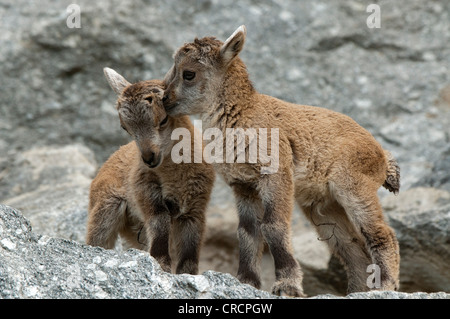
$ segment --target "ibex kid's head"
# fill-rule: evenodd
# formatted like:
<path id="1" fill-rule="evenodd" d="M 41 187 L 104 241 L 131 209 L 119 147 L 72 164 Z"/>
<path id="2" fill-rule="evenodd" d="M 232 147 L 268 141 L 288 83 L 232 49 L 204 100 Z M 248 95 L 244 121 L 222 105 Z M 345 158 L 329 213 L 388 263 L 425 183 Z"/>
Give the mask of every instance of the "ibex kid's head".
<path id="1" fill-rule="evenodd" d="M 164 83 L 158 80 L 144 81 L 132 84 L 115 71 L 109 68 L 104 68 L 104 74 L 110 86 L 118 95 L 117 106 L 121 127 L 131 135 L 135 141 L 140 151 L 143 162 L 150 168 L 154 168 L 160 165 L 163 159 L 171 150 L 171 145 L 170 141 L 171 131 L 169 127 L 171 120 L 167 115 L 164 109 L 162 101 L 164 90 Z"/>
<path id="2" fill-rule="evenodd" d="M 208 110 L 214 102 L 218 89 L 223 82 L 224 77 L 229 67 L 242 49 L 244 44 L 246 34 L 246 30 L 245 26 L 241 26 L 224 42 L 218 40 L 213 37 L 207 37 L 200 39 L 196 39 L 192 42 L 184 45 L 174 53 L 174 64 L 165 77 L 164 81 L 167 86 L 164 97 L 164 105 L 168 114 L 172 116 L 179 115 L 189 115 L 202 113 Z"/>

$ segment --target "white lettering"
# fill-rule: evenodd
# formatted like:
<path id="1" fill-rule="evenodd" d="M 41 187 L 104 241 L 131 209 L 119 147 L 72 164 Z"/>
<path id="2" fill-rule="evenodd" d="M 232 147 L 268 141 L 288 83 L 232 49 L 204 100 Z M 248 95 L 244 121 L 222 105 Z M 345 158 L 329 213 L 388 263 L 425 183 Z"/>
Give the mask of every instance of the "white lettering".
<path id="1" fill-rule="evenodd" d="M 273 304 L 224 304 L 222 307 L 222 312 L 227 314 L 232 313 L 246 314 L 249 313 L 271 313 L 272 305 Z"/>
<path id="2" fill-rule="evenodd" d="M 203 306 L 199 305 L 195 306 L 189 305 L 186 302 L 184 306 L 179 306 L 178 313 L 183 314 L 205 314 L 207 318 L 211 313 L 212 307 L 213 306 Z"/>
<path id="3" fill-rule="evenodd" d="M 206 163 L 224 163 L 224 142 L 225 144 L 225 163 L 258 163 L 258 159 L 263 166 L 261 168 L 261 174 L 273 174 L 277 172 L 279 167 L 279 128 L 272 128 L 269 136 L 267 128 L 246 128 L 248 129 L 238 128 L 234 129 L 228 128 L 225 131 L 225 139 L 222 131 L 217 128 L 209 128 L 202 132 L 202 126 L 201 121 L 194 121 L 195 127 L 199 129 L 194 131 L 194 163 L 202 163 L 203 159 Z M 171 140 L 179 140 L 181 136 L 183 138 L 173 146 L 171 153 L 172 159 L 174 163 L 192 163 L 191 150 L 192 146 L 191 135 L 188 129 L 184 128 L 176 128 L 171 135 Z M 202 151 L 202 141 L 206 142 Z"/>
<path id="4" fill-rule="evenodd" d="M 66 12 L 70 14 L 69 15 L 66 20 L 66 24 L 68 28 L 81 28 L 81 19 L 80 21 L 81 15 L 81 9 L 79 5 L 75 4 L 71 4 L 67 7 Z"/>
<path id="5" fill-rule="evenodd" d="M 373 13 L 369 15 L 366 21 L 367 27 L 372 29 L 373 28 L 381 28 L 381 10 L 379 5 L 375 4 L 371 4 L 367 6 L 366 11 L 367 12 L 373 12 Z"/>
<path id="6" fill-rule="evenodd" d="M 178 164 L 182 162 L 185 163 L 191 163 L 191 136 L 190 131 L 186 128 L 176 128 L 171 135 L 171 140 L 176 140 L 183 136 L 182 140 L 173 146 L 171 152 L 171 158 L 174 163 Z"/>
<path id="7" fill-rule="evenodd" d="M 375 264 L 371 264 L 367 267 L 366 272 L 369 273 L 374 272 L 369 276 L 368 277 L 366 283 L 368 288 L 373 289 L 373 288 L 377 288 L 377 289 L 381 287 L 381 270 L 379 266 Z"/>

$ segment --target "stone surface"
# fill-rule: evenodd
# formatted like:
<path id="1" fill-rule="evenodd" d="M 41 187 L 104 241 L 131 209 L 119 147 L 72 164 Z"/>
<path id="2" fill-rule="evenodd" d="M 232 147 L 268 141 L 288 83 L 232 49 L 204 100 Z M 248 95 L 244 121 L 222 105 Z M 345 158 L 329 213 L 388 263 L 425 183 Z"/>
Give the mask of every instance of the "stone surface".
<path id="1" fill-rule="evenodd" d="M 450 291 L 448 280 L 448 201 L 441 191 L 450 191 L 450 1 L 378 0 L 381 11 L 381 29 L 369 29 L 366 24 L 368 2 L 355 1 L 293 0 L 239 1 L 223 0 L 181 1 L 139 1 L 127 3 L 118 0 L 78 1 L 81 11 L 81 29 L 67 27 L 67 3 L 56 0 L 33 2 L 22 0 L 1 0 L 0 5 L 0 155 L 0 201 L 21 210 L 30 221 L 36 234 L 53 239 L 64 238 L 77 247 L 83 247 L 89 184 L 99 166 L 121 145 L 130 139 L 120 128 L 114 107 L 115 97 L 104 78 L 102 70 L 105 65 L 116 69 L 131 81 L 162 77 L 170 67 L 172 54 L 176 48 L 198 36 L 214 35 L 223 40 L 241 24 L 247 25 L 247 40 L 241 56 L 248 67 L 252 81 L 259 91 L 291 102 L 323 106 L 349 115 L 366 128 L 396 157 L 401 167 L 401 192 L 399 197 L 392 197 L 384 190 L 380 191 L 388 220 L 398 233 L 402 252 L 401 278 L 404 291 Z M 237 220 L 233 197 L 227 187 L 218 179 L 208 213 L 208 225 L 200 268 L 236 274 L 238 263 L 236 230 Z M 345 279 L 341 269 L 300 213 L 295 210 L 292 225 L 295 255 L 305 271 L 305 291 L 310 295 L 328 293 L 339 296 L 345 293 Z M 263 288 L 268 291 L 274 280 L 273 261 L 267 252 L 263 257 Z M 10 238 L 2 238 L 2 251 L 16 251 L 20 245 Z M 102 280 L 109 274 L 100 268 L 97 277 Z M 37 287 L 26 293 L 38 295 Z"/>
<path id="2" fill-rule="evenodd" d="M 27 218 L 31 220 L 35 231 L 54 237 L 59 237 L 84 242 L 86 231 L 87 210 L 89 197 L 89 187 L 98 167 L 92 151 L 80 144 L 73 145 L 36 147 L 18 154 L 10 160 L 3 179 L 9 187 L 1 189 L 9 191 L 14 196 L 0 200 L 1 203 L 10 205 L 26 213 Z"/>
<path id="3" fill-rule="evenodd" d="M 122 253 L 112 250 L 91 247 L 70 240 L 54 238 L 34 233 L 28 220 L 23 217 L 20 212 L 8 206 L 0 205 L 0 298 L 7 298 L 158 298 L 162 299 L 173 298 L 275 298 L 271 294 L 240 283 L 237 279 L 229 275 L 210 271 L 198 276 L 186 275 L 173 275 L 162 271 L 158 263 L 147 253 L 131 249 Z"/>
<path id="4" fill-rule="evenodd" d="M 418 0 L 380 1 L 382 26 L 378 29 L 367 28 L 367 3 L 352 1 L 241 1 L 238 5 L 233 1 L 166 1 L 162 3 L 139 1 L 132 5 L 117 1 L 78 1 L 81 12 L 81 28 L 67 28 L 66 21 L 68 16 L 66 3 L 55 0 L 41 0 L 39 4 L 26 1 L 3 0 L 0 9 L 2 32 L 0 36 L 0 95 L 0 151 L 23 150 L 36 145 L 83 143 L 93 150 L 100 164 L 120 145 L 129 140 L 117 123 L 114 107 L 114 95 L 103 77 L 102 68 L 108 66 L 116 69 L 132 81 L 162 77 L 171 66 L 171 57 L 176 48 L 197 36 L 214 35 L 224 40 L 241 24 L 247 25 L 248 33 L 242 56 L 257 90 L 292 102 L 322 106 L 348 114 L 367 129 L 397 157 L 402 169 L 402 186 L 408 187 L 425 179 L 435 170 L 443 170 L 436 161 L 447 149 L 450 130 L 450 104 L 447 91 L 450 85 L 450 3 L 439 1 L 426 2 Z"/>
<path id="5" fill-rule="evenodd" d="M 34 233 L 29 221 L 16 209 L 0 204 L 0 298 L 60 299 L 77 298 L 122 299 L 126 298 L 167 299 L 244 298 L 278 298 L 269 293 L 241 283 L 231 275 L 212 271 L 205 272 L 201 275 L 175 275 L 163 272 L 158 263 L 147 253 L 132 249 L 122 252 L 84 245 L 77 242 Z M 370 292 L 351 294 L 348 298 L 389 299 L 449 299 L 450 295 L 444 292 L 429 294 L 421 292 L 412 294 L 393 292 Z M 338 298 L 333 295 L 322 295 L 315 297 L 325 299 Z"/>
<path id="6" fill-rule="evenodd" d="M 3 203 L 21 210 L 31 222 L 35 232 L 49 236 L 73 240 L 81 243 L 85 243 L 88 200 L 90 183 L 98 166 L 91 151 L 82 145 L 76 145 L 36 147 L 13 158 L 9 163 L 5 179 L 10 186 L 8 190 L 17 195 L 3 200 Z M 236 232 L 239 223 L 231 189 L 218 177 L 207 213 L 207 227 L 199 265 L 200 271 L 214 270 L 234 274 L 238 272 L 238 242 Z M 296 258 L 301 262 L 306 275 L 305 290 L 310 296 L 321 292 L 338 293 L 333 286 L 320 282 L 319 278 L 328 265 L 329 254 L 324 243 L 318 241 L 314 231 L 306 225 L 298 211 L 295 211 L 293 223 L 293 240 Z M 273 260 L 267 248 L 263 256 L 262 273 L 263 289 L 269 292 L 275 279 Z M 120 239 L 115 249 L 123 251 Z"/>
<path id="7" fill-rule="evenodd" d="M 313 298 L 314 299 L 376 299 L 450 299 L 450 294 L 443 292 L 431 293 L 417 292 L 413 293 L 409 293 L 390 291 L 372 291 L 368 292 L 353 293 L 348 295 L 344 297 L 339 297 L 332 295 L 320 295 Z"/>
<path id="8" fill-rule="evenodd" d="M 389 223 L 395 230 L 399 242 L 401 259 L 400 279 L 402 291 L 448 291 L 450 286 L 450 274 L 448 265 L 450 260 L 450 193 L 444 190 L 439 190 L 432 188 L 413 188 L 402 193 L 396 198 L 385 198 L 383 202 Z"/>

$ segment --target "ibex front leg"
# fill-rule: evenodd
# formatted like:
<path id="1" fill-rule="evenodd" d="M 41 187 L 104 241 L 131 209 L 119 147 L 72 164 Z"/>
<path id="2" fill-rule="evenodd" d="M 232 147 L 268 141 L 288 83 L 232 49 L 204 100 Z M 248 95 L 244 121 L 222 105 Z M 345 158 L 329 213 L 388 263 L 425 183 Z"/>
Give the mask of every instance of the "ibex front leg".
<path id="1" fill-rule="evenodd" d="M 176 268 L 176 273 L 179 274 L 186 273 L 195 275 L 198 274 L 199 257 L 200 253 L 201 244 L 205 227 L 205 222 L 203 214 L 192 211 L 189 214 L 183 215 L 173 220 L 173 228 L 176 238 L 174 238 L 176 244 L 178 260 Z"/>
<path id="2" fill-rule="evenodd" d="M 144 218 L 144 226 L 148 240 L 150 254 L 157 260 L 164 271 L 171 272 L 171 259 L 169 253 L 169 241 L 171 222 L 169 211 L 162 197 L 160 186 L 156 184 L 150 183 L 144 189 L 140 189 L 135 193 L 136 201 L 139 205 L 142 214 Z"/>
<path id="3" fill-rule="evenodd" d="M 262 237 L 259 218 L 262 217 L 263 211 L 260 198 L 255 186 L 249 183 L 236 183 L 231 185 L 235 195 L 239 219 L 238 233 L 239 245 L 239 266 L 237 276 L 240 281 L 251 285 L 259 289 L 261 287 L 260 270 L 260 265 L 264 241 Z"/>
<path id="4" fill-rule="evenodd" d="M 154 212 L 154 213 L 147 223 L 147 235 L 149 239 L 150 244 L 150 248 L 149 252 L 159 263 L 163 270 L 167 272 L 171 272 L 171 259 L 169 253 L 169 245 L 170 223 L 170 217 L 168 213 L 163 211 Z"/>
<path id="5" fill-rule="evenodd" d="M 272 289 L 273 293 L 279 295 L 287 295 L 295 297 L 303 297 L 302 279 L 303 275 L 299 265 L 293 255 L 291 243 L 291 234 L 290 230 L 291 216 L 293 209 L 293 182 L 289 173 L 283 172 L 275 174 L 266 176 L 261 182 L 261 189 L 260 191 L 264 208 L 264 215 L 261 225 L 261 230 L 264 237 L 269 246 L 275 265 L 275 269 L 276 281 Z"/>

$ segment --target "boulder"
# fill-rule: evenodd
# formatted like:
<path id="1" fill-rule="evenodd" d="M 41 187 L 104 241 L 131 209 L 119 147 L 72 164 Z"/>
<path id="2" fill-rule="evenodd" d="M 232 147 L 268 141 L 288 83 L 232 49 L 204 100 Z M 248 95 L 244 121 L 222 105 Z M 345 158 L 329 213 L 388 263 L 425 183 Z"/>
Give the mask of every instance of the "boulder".
<path id="1" fill-rule="evenodd" d="M 275 298 L 270 294 L 241 283 L 230 275 L 210 271 L 198 276 L 186 275 L 174 275 L 163 272 L 158 263 L 148 253 L 132 249 L 122 253 L 115 251 L 84 245 L 77 242 L 34 233 L 28 220 L 17 210 L 5 205 L 0 205 L 0 298 L 65 298 L 153 298 L 157 299 L 182 298 Z"/>
<path id="2" fill-rule="evenodd" d="M 319 295 L 310 299 L 450 299 L 450 294 L 443 292 L 429 293 L 421 292 L 407 293 L 403 292 L 387 291 L 379 291 L 373 290 L 375 291 L 353 293 L 348 295 L 344 297 L 339 297 L 332 295 Z"/>
<path id="3" fill-rule="evenodd" d="M 201 275 L 176 275 L 163 272 L 156 260 L 147 253 L 132 249 L 122 252 L 88 246 L 74 241 L 42 235 L 33 232 L 30 222 L 16 209 L 0 204 L 0 298 L 61 299 L 83 298 L 144 299 L 215 299 L 231 298 L 236 299 L 277 298 L 277 296 L 241 283 L 231 275 L 212 271 L 205 272 Z M 386 298 L 403 299 L 449 299 L 450 295 L 444 292 L 431 294 L 421 293 L 408 294 L 388 291 L 351 294 L 347 298 L 359 298 L 382 299 Z M 331 295 L 320 295 L 315 298 L 329 299 L 338 297 Z"/>
<path id="4" fill-rule="evenodd" d="M 35 147 L 25 152 L 20 153 L 13 157 L 9 163 L 7 171 L 4 177 L 6 187 L 0 187 L 0 192 L 7 193 L 12 197 L 1 199 L 0 203 L 8 204 L 26 213 L 27 218 L 32 222 L 35 231 L 48 236 L 57 237 L 83 242 L 86 234 L 87 209 L 88 205 L 90 184 L 98 168 L 93 152 L 83 145 L 74 144 L 63 146 L 49 146 Z"/>
<path id="5" fill-rule="evenodd" d="M 245 23 L 248 31 L 245 47 L 241 55 L 248 68 L 253 83 L 259 91 L 296 103 L 323 106 L 349 115 L 371 132 L 398 160 L 402 169 L 402 184 L 405 188 L 421 181 L 432 172 L 436 160 L 445 150 L 450 128 L 448 89 L 450 82 L 448 63 L 450 36 L 447 32 L 450 10 L 447 2 L 430 3 L 418 0 L 380 1 L 382 27 L 372 29 L 367 26 L 367 6 L 361 3 L 344 1 L 267 1 L 263 3 L 245 0 L 237 4 L 231 0 L 217 1 L 166 1 L 159 3 L 144 1 L 131 5 L 118 1 L 79 1 L 81 28 L 67 27 L 67 3 L 54 0 L 42 0 L 37 4 L 24 0 L 4 0 L 0 9 L 2 32 L 0 36 L 0 90 L 0 154 L 13 148 L 23 150 L 39 145 L 82 143 L 92 149 L 98 162 L 103 162 L 117 147 L 128 140 L 126 133 L 120 129 L 114 107 L 115 97 L 104 78 L 102 70 L 105 66 L 113 67 L 131 81 L 163 77 L 171 65 L 173 52 L 182 44 L 197 37 L 212 35 L 224 40 L 241 24 Z"/>
<path id="6" fill-rule="evenodd" d="M 431 192 L 450 191 L 448 137 L 450 133 L 450 75 L 448 63 L 450 45 L 450 3 L 415 0 L 378 1 L 381 11 L 381 29 L 367 27 L 367 5 L 355 1 L 273 0 L 258 2 L 252 0 L 234 1 L 141 1 L 132 4 L 117 0 L 76 1 L 80 8 L 81 28 L 70 28 L 67 24 L 67 3 L 55 0 L 42 0 L 37 3 L 24 0 L 3 0 L 0 6 L 0 97 L 0 201 L 21 210 L 31 222 L 36 234 L 74 241 L 82 245 L 84 241 L 89 185 L 98 167 L 120 146 L 130 139 L 120 128 L 114 107 L 115 97 L 104 78 L 102 70 L 105 65 L 116 69 L 131 81 L 163 77 L 172 64 L 172 54 L 180 45 L 197 37 L 212 35 L 224 40 L 242 23 L 248 28 L 246 44 L 241 56 L 248 68 L 251 80 L 259 91 L 291 102 L 321 106 L 348 114 L 373 134 L 383 147 L 391 151 L 401 165 L 401 197 L 392 197 L 380 190 L 380 196 L 386 198 L 387 219 L 398 233 L 402 254 L 401 277 L 405 291 L 450 291 L 443 262 L 448 255 L 439 251 L 448 249 L 446 227 L 448 212 L 445 200 L 432 201 L 426 208 L 416 203 L 417 199 L 428 201 Z M 208 225 L 200 268 L 236 274 L 238 264 L 237 219 L 232 193 L 219 178 L 208 211 Z M 305 273 L 305 290 L 310 296 L 321 293 L 344 294 L 346 285 L 341 266 L 329 255 L 324 243 L 316 240 L 315 232 L 296 209 L 292 223 L 293 249 Z M 263 288 L 268 291 L 274 280 L 273 261 L 267 251 L 263 257 Z M 428 187 L 430 191 L 408 192 L 409 188 Z M 410 208 L 402 208 L 403 203 L 409 203 Z M 426 263 L 428 251 L 432 262 Z"/>
<path id="7" fill-rule="evenodd" d="M 21 210 L 31 222 L 36 233 L 75 241 L 81 244 L 85 242 L 88 200 L 90 183 L 98 168 L 92 151 L 81 145 L 76 144 L 64 146 L 49 146 L 37 147 L 13 157 L 5 175 L 8 190 L 16 195 L 2 201 L 6 204 Z M 401 192 L 399 196 L 390 195 L 383 197 L 382 202 L 388 223 L 396 230 L 401 250 L 401 291 L 411 292 L 420 291 L 432 292 L 450 290 L 450 277 L 446 270 L 449 257 L 449 215 L 450 195 L 447 191 L 433 188 L 418 187 Z M 218 176 L 207 212 L 207 224 L 204 243 L 200 257 L 200 272 L 212 270 L 236 275 L 239 261 L 237 233 L 238 220 L 232 192 L 222 179 Z M 293 213 L 292 230 L 292 238 L 294 253 L 304 272 L 304 290 L 307 295 L 312 296 L 322 294 L 345 295 L 347 283 L 345 272 L 339 262 L 331 257 L 325 242 L 318 240 L 316 232 L 297 209 Z M 273 260 L 266 246 L 262 261 L 262 289 L 269 292 L 275 280 Z M 115 250 L 121 252 L 124 248 L 120 239 Z"/>
<path id="8" fill-rule="evenodd" d="M 441 291 L 450 291 L 450 275 L 448 266 L 450 259 L 450 193 L 444 190 L 420 187 L 401 192 L 398 197 L 392 196 L 383 199 L 383 203 L 389 223 L 395 230 L 399 242 L 401 259 L 400 278 L 400 290 L 409 292 L 416 291 L 426 291 L 430 292 Z"/>

